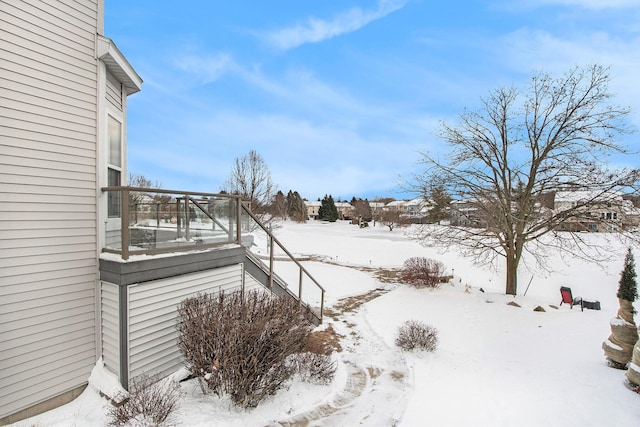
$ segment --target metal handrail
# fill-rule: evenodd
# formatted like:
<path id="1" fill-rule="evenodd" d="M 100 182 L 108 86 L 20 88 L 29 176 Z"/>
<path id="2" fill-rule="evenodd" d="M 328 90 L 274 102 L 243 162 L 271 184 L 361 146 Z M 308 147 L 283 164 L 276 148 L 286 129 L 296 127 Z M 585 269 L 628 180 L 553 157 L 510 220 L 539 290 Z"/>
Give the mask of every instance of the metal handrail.
<path id="1" fill-rule="evenodd" d="M 298 298 L 300 303 L 302 303 L 302 284 L 303 274 L 307 276 L 317 288 L 319 288 L 321 292 L 320 305 L 320 318 L 322 319 L 324 304 L 324 298 L 325 290 L 317 281 L 291 253 L 284 246 L 273 234 L 246 206 L 242 205 L 244 212 L 250 216 L 262 230 L 266 233 L 270 240 L 269 245 L 269 282 L 271 286 L 275 275 L 273 267 L 274 263 L 274 244 L 288 256 L 296 265 L 299 269 L 299 287 Z"/>

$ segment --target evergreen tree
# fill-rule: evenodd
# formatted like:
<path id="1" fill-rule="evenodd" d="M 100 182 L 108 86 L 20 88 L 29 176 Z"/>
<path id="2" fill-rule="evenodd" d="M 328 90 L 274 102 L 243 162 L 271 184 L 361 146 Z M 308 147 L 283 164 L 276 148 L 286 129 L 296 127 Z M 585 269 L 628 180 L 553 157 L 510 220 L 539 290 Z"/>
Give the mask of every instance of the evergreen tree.
<path id="1" fill-rule="evenodd" d="M 631 248 L 629 248 L 625 257 L 624 266 L 619 283 L 619 287 L 617 295 L 619 303 L 619 309 L 616 317 L 610 321 L 611 334 L 606 341 L 603 342 L 602 347 L 608 362 L 609 366 L 619 369 L 626 369 L 634 354 L 634 349 L 638 340 L 638 331 L 634 319 L 634 315 L 635 311 L 632 303 L 638 297 L 637 288 L 635 266 Z M 640 376 L 632 374 L 628 381 L 635 383 L 640 380 Z"/>
<path id="2" fill-rule="evenodd" d="M 427 215 L 427 220 L 432 223 L 437 223 L 440 221 L 445 220 L 450 218 L 450 204 L 452 200 L 451 196 L 448 193 L 443 185 L 434 185 L 430 190 L 430 198 L 433 204 Z"/>
<path id="3" fill-rule="evenodd" d="M 291 219 L 298 222 L 306 222 L 308 216 L 306 206 L 303 200 L 297 191 L 289 191 L 287 196 L 288 208 L 288 214 Z"/>
<path id="4" fill-rule="evenodd" d="M 326 195 L 321 202 L 321 206 L 319 210 L 319 219 L 324 220 L 331 222 L 335 222 L 339 217 L 338 211 L 334 201 L 331 195 Z"/>
<path id="5" fill-rule="evenodd" d="M 618 298 L 633 302 L 637 299 L 638 295 L 634 257 L 630 248 L 629 248 L 625 257 L 624 266 L 619 283 L 619 287 L 617 295 Z"/>
<path id="6" fill-rule="evenodd" d="M 292 215 L 292 209 L 295 203 L 294 200 L 295 196 L 292 190 L 289 190 L 289 191 L 286 197 L 287 210 L 287 214 L 291 219 Z"/>

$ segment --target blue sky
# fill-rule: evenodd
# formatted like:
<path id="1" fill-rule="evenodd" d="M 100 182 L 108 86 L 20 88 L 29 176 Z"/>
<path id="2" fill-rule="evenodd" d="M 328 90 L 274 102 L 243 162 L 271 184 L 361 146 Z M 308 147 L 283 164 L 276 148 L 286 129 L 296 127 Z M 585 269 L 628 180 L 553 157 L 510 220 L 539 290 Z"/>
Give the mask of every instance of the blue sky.
<path id="1" fill-rule="evenodd" d="M 611 67 L 611 88 L 617 104 L 632 107 L 631 124 L 640 129 L 640 0 L 537 0 L 507 1 L 346 0 L 196 1 L 105 0 L 105 36 L 112 38 L 145 82 L 142 91 L 128 98 L 128 170 L 161 182 L 164 188 L 218 193 L 229 174 L 233 160 L 253 149 L 263 156 L 279 189 L 286 193 L 291 188 L 312 201 L 329 193 L 339 199 L 409 196 L 399 190 L 401 180 L 417 170 L 418 151 L 437 152 L 444 149 L 435 132 L 441 119 L 451 123 L 464 108 L 474 109 L 481 97 L 496 87 L 524 83 L 536 72 L 543 70 L 559 76 L 575 66 L 596 63 Z M 640 149 L 639 134 L 625 140 L 631 148 Z"/>

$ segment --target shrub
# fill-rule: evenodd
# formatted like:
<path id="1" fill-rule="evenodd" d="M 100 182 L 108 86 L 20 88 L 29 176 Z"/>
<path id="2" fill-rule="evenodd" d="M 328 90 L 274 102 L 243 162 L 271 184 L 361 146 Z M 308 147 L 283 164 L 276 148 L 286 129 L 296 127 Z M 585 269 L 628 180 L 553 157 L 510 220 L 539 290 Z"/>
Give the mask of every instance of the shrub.
<path id="1" fill-rule="evenodd" d="M 292 355 L 289 362 L 293 371 L 297 373 L 300 378 L 304 381 L 319 384 L 328 384 L 334 378 L 337 367 L 330 356 L 325 354 L 319 354 L 311 352 L 305 352 Z"/>
<path id="2" fill-rule="evenodd" d="M 635 261 L 631 249 L 629 247 L 624 262 L 624 268 L 621 274 L 617 296 L 618 298 L 633 302 L 637 299 L 638 295 L 635 266 Z"/>
<path id="3" fill-rule="evenodd" d="M 113 407 L 108 411 L 109 426 L 124 426 L 128 425 L 141 426 L 157 426 L 172 425 L 171 415 L 175 411 L 180 393 L 180 385 L 172 380 L 159 380 L 159 375 L 149 376 L 144 374 L 133 379 L 130 394 L 122 400 L 122 404 Z"/>
<path id="4" fill-rule="evenodd" d="M 272 296 L 264 292 L 252 291 L 243 296 L 241 292 L 200 295 L 183 301 L 179 307 L 179 346 L 185 358 L 188 369 L 198 378 L 204 391 L 208 389 L 219 396 L 228 394 L 237 405 L 245 407 L 254 407 L 263 399 L 281 387 L 295 372 L 295 366 L 287 362 L 289 356 L 302 351 L 305 339 L 312 329 L 309 311 L 291 298 Z"/>
<path id="5" fill-rule="evenodd" d="M 438 342 L 438 332 L 436 328 L 419 321 L 409 320 L 398 328 L 395 340 L 396 346 L 408 351 L 416 349 L 429 351 L 430 352 L 436 350 Z"/>
<path id="6" fill-rule="evenodd" d="M 409 284 L 418 288 L 438 288 L 441 283 L 441 277 L 443 276 L 445 269 L 444 265 L 439 261 L 423 257 L 413 257 L 405 260 L 401 274 L 401 280 Z"/>

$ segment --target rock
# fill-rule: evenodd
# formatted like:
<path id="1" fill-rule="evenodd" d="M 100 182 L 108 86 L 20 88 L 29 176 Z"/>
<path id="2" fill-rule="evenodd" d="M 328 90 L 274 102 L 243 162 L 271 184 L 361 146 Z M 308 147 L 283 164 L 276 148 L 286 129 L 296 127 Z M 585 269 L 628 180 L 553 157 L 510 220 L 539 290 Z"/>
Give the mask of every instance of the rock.
<path id="1" fill-rule="evenodd" d="M 507 303 L 507 305 L 517 307 L 522 307 L 519 304 L 514 301 L 510 301 L 512 302 Z"/>
<path id="2" fill-rule="evenodd" d="M 546 311 L 542 306 L 538 306 L 534 308 L 533 311 L 538 312 L 546 312 Z"/>

